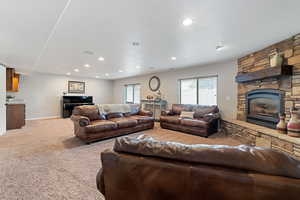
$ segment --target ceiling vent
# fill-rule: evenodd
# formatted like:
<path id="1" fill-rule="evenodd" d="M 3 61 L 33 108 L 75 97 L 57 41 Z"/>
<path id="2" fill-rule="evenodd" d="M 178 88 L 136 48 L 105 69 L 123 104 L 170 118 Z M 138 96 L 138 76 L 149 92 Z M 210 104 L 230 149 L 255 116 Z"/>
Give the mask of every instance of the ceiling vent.
<path id="1" fill-rule="evenodd" d="M 82 53 L 89 55 L 93 55 L 94 53 L 94 52 L 87 50 Z"/>
<path id="2" fill-rule="evenodd" d="M 139 46 L 141 44 L 138 42 L 132 42 L 132 45 L 135 46 Z"/>

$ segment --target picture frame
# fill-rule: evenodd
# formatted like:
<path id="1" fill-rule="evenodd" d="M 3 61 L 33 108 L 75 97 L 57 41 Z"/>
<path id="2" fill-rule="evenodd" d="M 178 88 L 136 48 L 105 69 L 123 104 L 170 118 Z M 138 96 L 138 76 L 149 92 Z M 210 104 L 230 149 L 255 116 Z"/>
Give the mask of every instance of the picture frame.
<path id="1" fill-rule="evenodd" d="M 84 94 L 85 92 L 85 82 L 73 81 L 68 81 L 68 93 Z"/>
<path id="2" fill-rule="evenodd" d="M 158 91 L 160 87 L 160 83 L 161 85 L 159 77 L 155 76 L 152 76 L 149 81 L 148 86 L 149 84 L 149 89 L 154 92 Z"/>

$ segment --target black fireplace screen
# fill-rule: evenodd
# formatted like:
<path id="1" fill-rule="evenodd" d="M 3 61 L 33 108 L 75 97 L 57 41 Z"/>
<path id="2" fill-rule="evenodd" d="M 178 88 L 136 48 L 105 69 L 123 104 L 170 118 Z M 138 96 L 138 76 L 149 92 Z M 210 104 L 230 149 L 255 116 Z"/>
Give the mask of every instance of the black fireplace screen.
<path id="1" fill-rule="evenodd" d="M 247 93 L 246 98 L 247 102 L 246 106 L 247 110 L 247 121 L 253 123 L 264 126 L 272 128 L 275 128 L 279 120 L 279 113 L 283 113 L 284 112 L 283 103 L 283 98 L 284 92 L 279 90 L 271 89 L 260 89 L 258 90 L 254 90 Z"/>
<path id="2" fill-rule="evenodd" d="M 249 115 L 259 115 L 263 116 L 272 117 L 276 118 L 278 116 L 279 110 L 278 104 L 277 100 L 273 99 L 263 98 L 254 98 L 249 102 L 250 106 Z"/>

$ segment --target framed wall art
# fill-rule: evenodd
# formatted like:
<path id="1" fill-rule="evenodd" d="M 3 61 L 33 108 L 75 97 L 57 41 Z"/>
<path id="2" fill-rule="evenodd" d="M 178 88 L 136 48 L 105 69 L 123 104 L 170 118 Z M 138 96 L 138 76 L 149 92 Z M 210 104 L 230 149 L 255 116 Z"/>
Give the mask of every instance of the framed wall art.
<path id="1" fill-rule="evenodd" d="M 83 94 L 85 93 L 85 82 L 73 81 L 68 81 L 68 93 L 72 93 Z"/>

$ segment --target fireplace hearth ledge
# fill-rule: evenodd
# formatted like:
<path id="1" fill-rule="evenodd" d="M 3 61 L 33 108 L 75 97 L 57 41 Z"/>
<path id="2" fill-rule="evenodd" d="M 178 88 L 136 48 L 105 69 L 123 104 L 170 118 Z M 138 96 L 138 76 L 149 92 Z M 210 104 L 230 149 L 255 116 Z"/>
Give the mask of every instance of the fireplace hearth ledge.
<path id="1" fill-rule="evenodd" d="M 222 119 L 222 129 L 227 135 L 231 135 L 246 144 L 254 146 L 267 147 L 275 149 L 289 154 L 300 160 L 300 138 L 291 137 L 284 134 L 279 134 L 276 130 L 269 128 L 249 123 L 244 121 L 232 119 Z"/>

